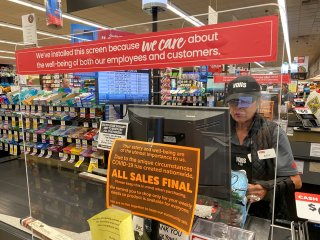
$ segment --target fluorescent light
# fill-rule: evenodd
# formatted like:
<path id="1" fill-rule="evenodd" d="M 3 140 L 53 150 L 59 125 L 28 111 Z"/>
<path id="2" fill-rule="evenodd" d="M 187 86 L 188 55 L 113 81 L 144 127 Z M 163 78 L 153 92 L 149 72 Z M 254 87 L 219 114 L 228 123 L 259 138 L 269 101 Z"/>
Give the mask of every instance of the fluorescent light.
<path id="1" fill-rule="evenodd" d="M 48 32 L 41 31 L 37 31 L 37 34 L 41 35 L 48 36 L 56 38 L 58 38 L 66 40 L 70 40 L 72 38 L 64 36 L 50 33 Z M 0 26 L 6 27 L 9 28 L 18 30 L 22 30 L 22 27 L 21 27 L 17 25 L 10 24 L 8 23 L 0 22 Z"/>
<path id="2" fill-rule="evenodd" d="M 0 57 L 0 58 L 11 59 L 17 59 L 15 57 L 1 56 Z"/>
<path id="3" fill-rule="evenodd" d="M 184 12 L 176 6 L 174 4 L 170 3 L 171 4 L 167 4 L 167 9 L 171 11 L 181 17 L 195 26 L 201 26 L 206 25 L 200 21 L 192 16 L 190 16 L 186 13 Z"/>
<path id="4" fill-rule="evenodd" d="M 291 68 L 291 54 L 289 38 L 288 25 L 287 14 L 285 0 L 278 0 L 278 3 L 280 15 L 282 27 L 284 38 L 287 54 L 288 58 L 288 62 Z"/>
<path id="5" fill-rule="evenodd" d="M 91 26 L 103 29 L 109 29 L 109 27 L 84 19 L 67 13 L 62 13 L 62 17 L 70 20 L 85 24 L 89 26 Z M 24 0 L 8 0 L 8 1 L 25 6 L 39 10 L 45 12 L 46 10 L 44 6 L 40 4 L 35 3 L 30 1 Z"/>
<path id="6" fill-rule="evenodd" d="M 8 44 L 15 45 L 26 45 L 23 43 L 19 42 L 15 42 L 4 40 L 0 40 L 0 43 Z"/>
<path id="7" fill-rule="evenodd" d="M 0 53 L 4 53 L 15 54 L 15 52 L 9 51 L 0 50 Z"/>
<path id="8" fill-rule="evenodd" d="M 11 2 L 12 2 L 25 6 L 33 8 L 38 10 L 41 11 L 45 12 L 45 9 L 42 5 L 27 1 L 23 0 L 7 0 Z"/>
<path id="9" fill-rule="evenodd" d="M 255 64 L 262 68 L 263 68 L 265 67 L 261 64 L 257 62 L 254 62 Z"/>

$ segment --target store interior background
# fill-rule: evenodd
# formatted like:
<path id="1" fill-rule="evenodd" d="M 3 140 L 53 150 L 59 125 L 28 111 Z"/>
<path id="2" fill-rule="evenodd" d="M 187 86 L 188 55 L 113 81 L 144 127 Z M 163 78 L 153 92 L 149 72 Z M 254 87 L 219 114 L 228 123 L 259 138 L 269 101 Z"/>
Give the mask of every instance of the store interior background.
<path id="1" fill-rule="evenodd" d="M 21 27 L 21 16 L 35 12 L 37 24 L 39 46 L 50 46 L 70 43 L 68 36 L 71 30 L 69 26 L 73 23 L 85 24 L 78 21 L 63 18 L 63 28 L 55 29 L 46 27 L 45 12 L 34 8 L 18 4 L 13 0 L 1 0 L 0 7 L 0 64 L 10 64 L 15 65 L 14 51 L 23 48 L 16 43 L 21 43 L 23 39 Z M 320 0 L 286 0 L 287 8 L 289 36 L 291 51 L 291 57 L 298 56 L 309 56 L 309 78 L 320 75 Z M 68 13 L 81 19 L 97 24 L 103 28 L 113 28 L 138 34 L 152 32 L 152 16 L 141 9 L 141 0 L 114 0 L 108 4 Z M 4 168 L 0 166 L 0 181 L 3 185 L 0 196 L 0 209 L 4 212 L 8 209 L 13 216 L 20 217 L 29 215 L 27 198 L 28 200 L 24 162 L 12 161 Z M 277 4 L 277 1 L 247 0 L 238 1 L 232 0 L 172 0 L 171 2 L 189 15 L 195 15 L 207 13 L 209 5 L 217 11 L 221 11 L 238 8 L 269 3 Z M 278 14 L 278 8 L 273 5 L 225 13 L 221 12 L 218 17 L 218 23 L 247 19 Z M 281 24 L 279 24 L 279 48 L 277 61 L 261 63 L 263 67 L 251 63 L 251 73 L 280 74 L 282 61 L 288 61 L 287 53 L 282 60 L 283 41 Z M 179 29 L 183 27 L 192 27 L 192 24 L 184 20 L 173 20 L 175 21 L 162 22 L 158 24 L 158 31 L 173 29 Z M 73 226 L 68 222 L 61 222 L 61 227 L 72 231 L 81 232 L 87 229 L 77 223 L 76 217 Z M 158 14 L 159 20 L 178 18 L 176 14 L 167 10 Z M 62 197 L 66 197 L 68 192 L 76 189 L 63 189 L 64 178 L 56 178 L 55 186 L 61 186 Z M 59 210 L 54 201 L 46 203 L 51 207 L 48 212 L 58 219 Z M 99 187 L 96 194 L 101 197 L 101 202 L 95 204 L 103 210 L 104 204 L 104 189 Z M 33 3 L 43 6 L 43 0 L 22 1 L 22 2 Z M 46 167 L 37 170 L 48 176 L 51 174 Z M 67 13 L 67 0 L 62 0 L 63 13 Z M 202 23 L 207 24 L 207 15 L 197 17 Z M 33 198 L 33 201 L 44 201 L 40 195 L 38 199 Z M 30 182 L 36 190 L 38 182 Z M 15 177 L 14 184 L 7 184 Z M 45 36 L 49 34 L 57 35 L 55 37 Z M 87 187 L 95 189 L 95 184 Z M 61 176 L 68 177 L 63 172 Z M 35 192 L 30 193 L 35 196 Z"/>

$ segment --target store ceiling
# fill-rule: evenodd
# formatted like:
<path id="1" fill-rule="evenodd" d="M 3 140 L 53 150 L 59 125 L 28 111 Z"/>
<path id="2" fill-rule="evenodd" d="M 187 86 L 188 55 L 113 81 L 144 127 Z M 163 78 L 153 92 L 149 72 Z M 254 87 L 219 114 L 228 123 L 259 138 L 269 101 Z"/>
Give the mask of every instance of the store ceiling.
<path id="1" fill-rule="evenodd" d="M 287 0 L 287 6 L 289 30 L 292 56 L 309 56 L 311 65 L 320 55 L 320 0 Z M 79 17 L 121 30 L 137 33 L 151 32 L 151 24 L 142 24 L 138 26 L 124 27 L 129 25 L 150 22 L 152 17 L 141 9 L 141 0 L 122 0 L 116 2 L 71 13 Z M 38 30 L 49 32 L 60 35 L 66 35 L 70 34 L 70 24 L 75 22 L 65 19 L 63 29 L 56 29 L 48 28 L 45 23 L 45 13 L 34 9 L 30 8 L 5 0 L 0 0 L 0 21 L 21 26 L 21 15 L 35 13 L 37 17 L 37 26 Z M 266 4 L 267 2 L 263 0 L 189 0 L 171 0 L 171 2 L 190 15 L 206 14 L 208 10 L 208 5 L 219 11 L 262 4 Z M 219 22 L 232 21 L 269 15 L 278 14 L 278 8 L 275 6 L 264 6 L 255 8 L 219 14 Z M 0 26 L 0 40 L 4 40 L 18 42 L 22 42 L 22 31 L 7 28 Z M 169 21 L 158 23 L 158 31 L 169 29 L 177 29 L 192 26 L 184 20 Z M 43 40 L 44 36 L 38 35 L 40 46 L 47 46 L 68 43 L 68 41 L 60 39 L 54 38 Z M 280 66 L 282 58 L 282 32 L 280 24 L 279 26 L 280 33 L 279 42 L 278 61 L 264 64 L 266 66 Z M 159 20 L 176 18 L 178 16 L 169 11 L 159 13 Z M 0 50 L 11 51 L 15 51 L 16 46 L 2 43 L 0 43 Z M 14 60 L 0 58 L 0 63 L 14 63 Z M 205 23 L 207 22 L 207 16 L 199 16 L 198 19 Z M 63 10 L 66 13 L 66 0 L 62 0 Z M 34 3 L 43 4 L 45 0 L 33 0 Z M 14 55 L 0 52 L 0 56 L 14 56 Z M 268 3 L 276 3 L 277 1 L 270 0 Z"/>

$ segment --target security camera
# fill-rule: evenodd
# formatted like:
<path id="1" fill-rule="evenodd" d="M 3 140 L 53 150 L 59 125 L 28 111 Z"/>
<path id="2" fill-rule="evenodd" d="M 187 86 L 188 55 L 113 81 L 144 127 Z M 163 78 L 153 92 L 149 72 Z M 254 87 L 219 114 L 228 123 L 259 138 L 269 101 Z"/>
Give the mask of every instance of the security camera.
<path id="1" fill-rule="evenodd" d="M 152 8 L 155 7 L 157 7 L 157 10 L 160 11 L 165 11 L 167 7 L 168 0 L 142 0 L 142 8 L 145 12 L 150 13 L 152 12 Z"/>

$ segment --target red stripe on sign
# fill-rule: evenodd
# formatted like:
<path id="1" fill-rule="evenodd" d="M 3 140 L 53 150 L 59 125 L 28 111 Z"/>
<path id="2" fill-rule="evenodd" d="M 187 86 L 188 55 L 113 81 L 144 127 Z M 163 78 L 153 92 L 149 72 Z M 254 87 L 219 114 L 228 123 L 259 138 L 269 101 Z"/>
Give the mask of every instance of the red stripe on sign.
<path id="1" fill-rule="evenodd" d="M 152 33 L 141 34 L 129 36 L 108 40 L 101 40 L 88 42 L 77 44 L 70 44 L 22 50 L 16 51 L 16 70 L 18 74 L 38 74 L 105 71 L 145 69 L 150 68 L 181 67 L 185 66 L 206 65 L 233 63 L 242 63 L 266 61 L 274 61 L 277 59 L 278 41 L 278 16 L 268 16 L 264 17 L 197 27 L 186 28 Z"/>
<path id="2" fill-rule="evenodd" d="M 295 195 L 295 200 L 298 201 L 304 201 L 309 202 L 320 203 L 320 195 L 318 194 L 312 194 L 308 193 L 296 192 Z"/>

